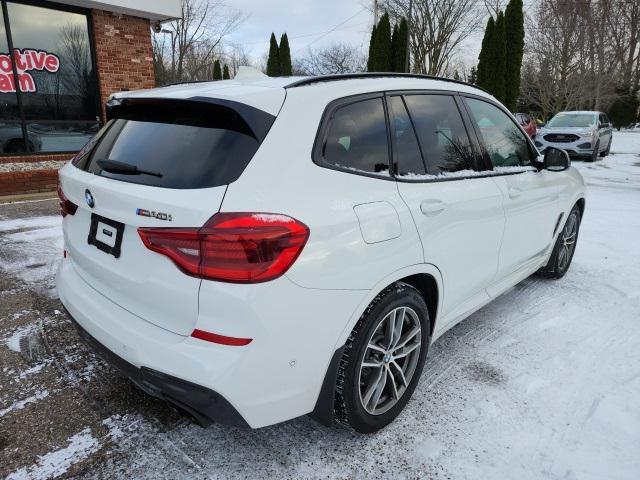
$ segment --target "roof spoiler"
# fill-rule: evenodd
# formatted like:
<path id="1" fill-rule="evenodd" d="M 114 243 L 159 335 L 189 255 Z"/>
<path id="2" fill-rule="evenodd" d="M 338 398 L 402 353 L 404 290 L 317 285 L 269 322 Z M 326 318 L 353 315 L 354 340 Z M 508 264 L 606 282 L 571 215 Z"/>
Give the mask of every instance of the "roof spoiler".
<path id="1" fill-rule="evenodd" d="M 231 118 L 235 118 L 234 123 L 238 123 L 244 126 L 243 131 L 252 135 L 260 142 L 264 140 L 276 117 L 264 111 L 242 103 L 229 100 L 205 97 L 193 97 L 186 99 L 138 97 L 111 97 L 106 104 L 106 116 L 107 120 L 130 117 L 134 112 L 140 116 L 151 115 L 154 110 L 161 108 L 169 115 L 181 111 L 219 109 L 221 115 L 202 115 L 203 127 L 205 122 L 209 122 L 211 127 L 216 127 L 217 117 Z M 220 125 L 221 128 L 227 128 L 227 125 Z"/>

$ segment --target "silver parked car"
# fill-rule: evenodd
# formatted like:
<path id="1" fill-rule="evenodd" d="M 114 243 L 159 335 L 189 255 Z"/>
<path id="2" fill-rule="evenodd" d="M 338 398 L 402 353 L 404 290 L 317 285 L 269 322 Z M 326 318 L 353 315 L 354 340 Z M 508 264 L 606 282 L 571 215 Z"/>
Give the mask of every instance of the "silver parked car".
<path id="1" fill-rule="evenodd" d="M 581 158 L 588 161 L 595 161 L 599 156 L 604 157 L 609 154 L 611 146 L 613 129 L 610 121 L 604 112 L 593 111 L 565 111 L 557 114 L 543 127 L 539 130 L 535 138 L 536 147 L 542 152 L 551 146 L 565 150 L 573 158 Z"/>

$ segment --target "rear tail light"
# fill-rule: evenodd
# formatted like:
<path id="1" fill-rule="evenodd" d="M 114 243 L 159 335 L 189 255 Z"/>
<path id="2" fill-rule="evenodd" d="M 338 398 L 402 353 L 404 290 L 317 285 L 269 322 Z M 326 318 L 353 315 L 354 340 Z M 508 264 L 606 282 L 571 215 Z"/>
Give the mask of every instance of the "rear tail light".
<path id="1" fill-rule="evenodd" d="M 168 257 L 182 270 L 189 275 L 205 279 L 239 283 L 255 283 L 269 281 L 282 275 L 290 268 L 301 252 L 309 236 L 309 230 L 307 226 L 287 215 L 255 213 L 216 213 L 202 228 L 138 228 L 139 235 L 147 248 Z"/>
<path id="2" fill-rule="evenodd" d="M 61 185 L 58 179 L 57 188 L 57 192 L 59 199 L 59 203 L 60 213 L 64 218 L 68 215 L 73 215 L 76 213 L 78 206 L 66 198 L 62 190 Z"/>

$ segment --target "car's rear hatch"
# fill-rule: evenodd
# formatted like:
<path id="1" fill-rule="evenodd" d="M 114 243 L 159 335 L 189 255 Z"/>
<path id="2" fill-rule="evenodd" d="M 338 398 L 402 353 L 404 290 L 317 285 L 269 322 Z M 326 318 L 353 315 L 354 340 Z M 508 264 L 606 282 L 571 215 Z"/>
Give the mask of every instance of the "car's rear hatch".
<path id="1" fill-rule="evenodd" d="M 200 227 L 219 210 L 228 184 L 238 178 L 257 150 L 275 117 L 263 111 L 236 102 L 151 99 L 128 99 L 112 108 L 110 121 L 73 162 L 60 171 L 60 185 L 63 196 L 78 207 L 74 214 L 66 216 L 64 223 L 66 249 L 77 272 L 90 286 L 118 305 L 143 319 L 167 330 L 183 335 L 191 334 L 197 319 L 200 279 L 185 274 L 168 258 L 146 248 L 137 231 L 138 227 Z"/>

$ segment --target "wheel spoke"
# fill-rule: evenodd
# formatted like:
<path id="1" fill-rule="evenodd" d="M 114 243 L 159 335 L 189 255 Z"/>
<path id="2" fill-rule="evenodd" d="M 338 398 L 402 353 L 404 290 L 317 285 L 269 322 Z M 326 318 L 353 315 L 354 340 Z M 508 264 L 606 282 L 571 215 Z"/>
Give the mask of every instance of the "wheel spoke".
<path id="1" fill-rule="evenodd" d="M 386 350 L 378 345 L 374 343 L 369 343 L 367 346 L 368 349 L 370 349 L 374 350 L 383 354 L 386 353 Z"/>
<path id="2" fill-rule="evenodd" d="M 409 332 L 397 342 L 393 349 L 394 351 L 403 347 L 417 335 L 421 334 L 421 329 L 418 325 Z"/>
<path id="3" fill-rule="evenodd" d="M 396 325 L 396 321 L 397 309 L 388 314 L 387 317 L 386 328 L 384 334 L 384 342 L 388 350 L 393 342 L 393 337 Z"/>
<path id="4" fill-rule="evenodd" d="M 380 369 L 380 370 L 375 381 L 371 382 L 368 386 L 366 391 L 362 399 L 363 405 L 368 409 L 369 404 L 375 392 L 378 385 L 384 374 L 384 369 Z"/>
<path id="5" fill-rule="evenodd" d="M 389 367 L 389 366 L 384 367 L 387 369 L 387 374 L 391 382 L 393 396 L 396 400 L 399 399 L 399 395 L 395 377 L 394 376 Z"/>
<path id="6" fill-rule="evenodd" d="M 566 254 L 564 245 L 562 245 L 559 252 L 558 259 L 558 264 L 559 266 L 563 266 L 565 253 Z"/>
<path id="7" fill-rule="evenodd" d="M 386 385 L 388 374 L 388 369 L 386 368 L 381 369 L 382 374 L 380 379 L 377 383 L 374 392 L 375 392 L 371 400 L 373 404 L 371 410 L 375 410 L 379 403 L 381 397 Z"/>
<path id="8" fill-rule="evenodd" d="M 395 361 L 393 361 L 389 364 L 392 365 L 396 368 L 399 375 L 401 379 L 404 386 L 406 387 L 409 385 L 408 384 L 403 371 L 401 367 Z"/>
<path id="9" fill-rule="evenodd" d="M 416 343 L 404 347 L 400 353 L 396 354 L 393 355 L 394 359 L 404 358 L 419 347 L 420 347 L 420 342 L 416 342 Z"/>
<path id="10" fill-rule="evenodd" d="M 379 368 L 384 365 L 380 362 L 365 361 L 362 363 L 362 367 L 367 368 Z"/>
<path id="11" fill-rule="evenodd" d="M 404 323 L 405 322 L 406 308 L 402 308 L 399 314 L 396 314 L 395 326 L 392 337 L 392 343 L 389 350 L 393 350 L 395 346 L 399 341 L 401 337 Z"/>

